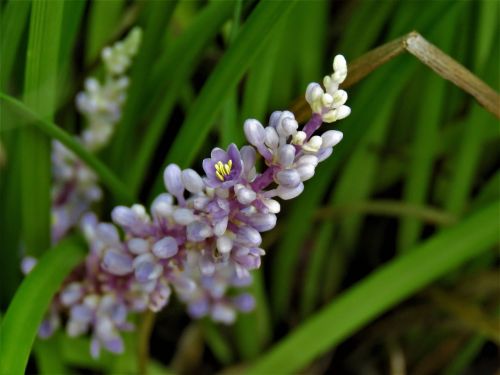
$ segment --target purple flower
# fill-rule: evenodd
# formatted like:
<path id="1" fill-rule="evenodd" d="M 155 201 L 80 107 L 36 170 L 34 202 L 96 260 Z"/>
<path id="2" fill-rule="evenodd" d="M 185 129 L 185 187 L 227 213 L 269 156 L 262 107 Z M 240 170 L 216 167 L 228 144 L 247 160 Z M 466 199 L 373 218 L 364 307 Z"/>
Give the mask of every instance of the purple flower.
<path id="1" fill-rule="evenodd" d="M 227 152 L 219 148 L 212 149 L 211 158 L 204 159 L 203 164 L 203 168 L 207 176 L 205 183 L 210 187 L 227 189 L 239 182 L 243 169 L 243 162 L 239 151 L 235 143 L 228 146 Z"/>

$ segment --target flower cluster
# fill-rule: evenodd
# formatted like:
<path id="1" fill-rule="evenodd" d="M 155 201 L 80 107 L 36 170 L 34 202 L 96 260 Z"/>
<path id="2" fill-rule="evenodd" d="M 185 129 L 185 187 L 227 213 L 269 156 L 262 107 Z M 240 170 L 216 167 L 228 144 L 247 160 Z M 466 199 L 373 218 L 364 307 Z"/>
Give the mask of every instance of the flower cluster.
<path id="1" fill-rule="evenodd" d="M 78 94 L 76 100 L 77 108 L 86 119 L 87 127 L 78 139 L 89 151 L 96 152 L 108 143 L 116 125 L 121 117 L 121 110 L 126 98 L 126 90 L 130 81 L 125 74 L 140 44 L 141 38 L 141 30 L 135 27 L 124 40 L 104 49 L 101 56 L 105 67 L 105 81 L 102 85 L 96 78 L 88 78 L 85 82 L 85 91 Z M 54 182 L 52 192 L 52 242 L 58 242 L 71 228 L 75 226 L 84 212 L 88 211 L 92 203 L 99 201 L 102 195 L 95 173 L 89 168 L 75 155 L 58 141 L 54 141 L 52 152 L 52 166 Z"/>
<path id="2" fill-rule="evenodd" d="M 250 294 L 236 292 L 237 288 L 251 284 L 251 271 L 259 267 L 265 251 L 261 247 L 261 234 L 275 227 L 280 206 L 276 198 L 286 200 L 296 198 L 304 189 L 304 181 L 313 177 L 317 165 L 331 155 L 333 148 L 342 138 L 342 132 L 329 130 L 320 135 L 314 135 L 325 119 L 346 117 L 350 110 L 344 105 L 346 97 L 337 86 L 345 77 L 347 70 L 344 57 L 337 56 L 334 61 L 334 74 L 325 83 L 328 95 L 345 96 L 341 105 L 318 98 L 318 84 L 309 85 L 306 95 L 313 111 L 311 119 L 301 130 L 292 112 L 286 111 L 273 112 L 266 127 L 256 120 L 247 120 L 244 124 L 244 131 L 249 144 L 240 149 L 232 143 L 226 150 L 215 148 L 203 162 L 203 174 L 171 164 L 164 171 L 165 192 L 159 195 L 148 210 L 143 205 L 119 206 L 112 211 L 112 223 L 99 223 L 93 214 L 85 215 L 80 225 L 91 248 L 84 266 L 70 276 L 53 305 L 53 312 L 44 324 L 52 329 L 58 325 L 57 313 L 65 312 L 69 318 L 65 328 L 69 335 L 76 336 L 90 331 L 92 338 L 92 354 L 97 355 L 101 347 L 119 353 L 124 347 L 118 332 L 132 328 L 126 320 L 127 312 L 158 311 L 168 303 L 172 291 L 186 304 L 188 313 L 195 318 L 210 316 L 213 320 L 224 323 L 234 322 L 237 311 L 250 311 L 256 303 Z"/>

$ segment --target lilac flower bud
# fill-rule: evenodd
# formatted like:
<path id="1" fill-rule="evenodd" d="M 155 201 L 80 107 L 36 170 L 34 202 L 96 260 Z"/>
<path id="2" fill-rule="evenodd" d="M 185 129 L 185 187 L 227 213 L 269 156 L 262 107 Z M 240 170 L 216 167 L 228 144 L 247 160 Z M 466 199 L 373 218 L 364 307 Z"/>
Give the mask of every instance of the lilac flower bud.
<path id="1" fill-rule="evenodd" d="M 322 149 L 317 153 L 318 161 L 321 162 L 328 158 L 332 153 L 333 152 L 333 148 L 331 146 L 330 148 Z"/>
<path id="2" fill-rule="evenodd" d="M 296 170 L 298 173 L 302 182 L 307 180 L 313 177 L 315 173 L 315 168 L 313 165 L 309 164 L 305 164 L 298 167 Z"/>
<path id="3" fill-rule="evenodd" d="M 102 267 L 107 271 L 115 275 L 125 275 L 133 271 L 133 267 L 132 262 L 132 258 L 126 254 L 115 250 L 110 250 L 105 253 L 102 263 Z"/>
<path id="4" fill-rule="evenodd" d="M 162 217 L 166 218 L 171 216 L 173 212 L 173 196 L 167 193 L 163 193 L 156 197 L 151 206 L 151 211 L 155 216 Z"/>
<path id="5" fill-rule="evenodd" d="M 244 132 L 247 139 L 249 143 L 257 147 L 264 142 L 264 129 L 260 122 L 254 119 L 247 119 L 244 124 Z"/>
<path id="6" fill-rule="evenodd" d="M 278 124 L 282 114 L 282 111 L 274 111 L 271 115 L 269 121 L 269 126 L 275 128 L 277 128 Z"/>
<path id="7" fill-rule="evenodd" d="M 278 162 L 285 168 L 289 168 L 292 164 L 295 158 L 295 147 L 289 144 L 285 144 L 285 145 L 280 146 L 278 150 Z"/>
<path id="8" fill-rule="evenodd" d="M 329 130 L 322 134 L 321 138 L 323 139 L 321 148 L 326 148 L 333 147 L 339 143 L 342 139 L 343 137 L 343 133 L 339 131 L 333 130 Z"/>
<path id="9" fill-rule="evenodd" d="M 296 120 L 294 118 L 292 113 L 292 117 L 288 117 L 284 119 L 283 118 L 282 125 L 283 132 L 285 136 L 289 136 L 295 134 L 297 130 L 298 126 L 298 124 Z"/>
<path id="10" fill-rule="evenodd" d="M 213 234 L 212 229 L 209 225 L 204 222 L 200 221 L 194 221 L 188 225 L 186 230 L 187 234 L 187 240 L 194 242 L 199 242 L 203 241 L 208 238 Z"/>
<path id="11" fill-rule="evenodd" d="M 307 165 L 311 165 L 315 167 L 318 165 L 318 157 L 314 155 L 302 155 L 298 160 L 296 164 L 298 166 Z"/>
<path id="12" fill-rule="evenodd" d="M 216 221 L 214 226 L 214 230 L 213 230 L 215 235 L 219 236 L 223 235 L 227 228 L 228 222 L 228 220 L 227 216 L 226 216 L 221 219 Z"/>
<path id="13" fill-rule="evenodd" d="M 241 156 L 243 163 L 243 174 L 248 178 L 252 171 L 252 170 L 255 171 L 256 153 L 255 149 L 251 146 L 243 146 L 240 151 Z"/>
<path id="14" fill-rule="evenodd" d="M 231 251 L 233 244 L 233 240 L 226 236 L 222 236 L 217 238 L 217 248 L 220 253 L 225 254 L 229 253 Z"/>
<path id="15" fill-rule="evenodd" d="M 194 318 L 200 318 L 207 315 L 209 310 L 209 302 L 204 298 L 203 298 L 193 302 L 188 305 L 188 314 Z"/>
<path id="16" fill-rule="evenodd" d="M 275 227 L 277 220 L 277 216 L 273 214 L 269 214 L 257 213 L 248 218 L 249 222 L 250 225 L 260 232 L 264 232 L 270 230 Z"/>
<path id="17" fill-rule="evenodd" d="M 265 199 L 261 202 L 265 205 L 269 212 L 270 213 L 276 214 L 280 212 L 280 204 L 278 201 L 271 199 Z"/>
<path id="18" fill-rule="evenodd" d="M 262 240 L 260 233 L 255 229 L 249 226 L 244 226 L 239 228 L 237 235 L 239 241 L 244 244 L 251 246 L 258 246 L 261 244 Z"/>
<path id="19" fill-rule="evenodd" d="M 304 187 L 303 183 L 300 183 L 300 184 L 293 188 L 288 188 L 282 185 L 279 185 L 277 189 L 277 193 L 280 198 L 285 200 L 289 200 L 294 198 L 301 194 L 304 188 Z"/>
<path id="20" fill-rule="evenodd" d="M 204 184 L 202 179 L 198 173 L 192 169 L 187 169 L 182 171 L 182 181 L 186 189 L 187 190 L 193 194 L 197 194 L 202 192 L 204 187 Z"/>
<path id="21" fill-rule="evenodd" d="M 97 225 L 96 230 L 96 236 L 103 242 L 107 244 L 115 244 L 120 242 L 118 231 L 114 225 L 106 223 L 101 223 Z"/>
<path id="22" fill-rule="evenodd" d="M 33 257 L 29 256 L 27 256 L 23 258 L 21 264 L 21 270 L 24 275 L 26 275 L 30 273 L 36 265 L 37 263 L 37 259 Z"/>
<path id="23" fill-rule="evenodd" d="M 173 195 L 179 199 L 183 196 L 184 191 L 184 187 L 181 176 L 181 171 L 179 167 L 175 164 L 171 164 L 166 167 L 164 174 L 164 182 L 167 190 Z"/>
<path id="24" fill-rule="evenodd" d="M 235 188 L 236 195 L 239 202 L 243 204 L 249 204 L 255 200 L 257 196 L 255 192 L 251 189 L 244 187 L 246 186 L 240 185 L 236 185 Z"/>
<path id="25" fill-rule="evenodd" d="M 269 148 L 273 149 L 273 150 L 277 148 L 279 144 L 279 136 L 275 128 L 271 127 L 266 127 L 265 130 L 265 143 Z"/>
<path id="26" fill-rule="evenodd" d="M 213 306 L 211 313 L 211 316 L 214 321 L 219 322 L 226 324 L 230 324 L 234 322 L 236 315 L 235 311 L 229 305 L 221 303 L 218 303 Z"/>
<path id="27" fill-rule="evenodd" d="M 232 301 L 235 306 L 239 311 L 244 312 L 249 312 L 253 310 L 254 310 L 256 304 L 254 298 L 251 294 L 247 293 L 243 293 L 233 298 Z"/>
<path id="28" fill-rule="evenodd" d="M 149 257 L 146 259 L 141 258 L 151 254 L 143 254 L 134 260 L 135 266 L 135 276 L 137 280 L 141 283 L 146 283 L 157 279 L 161 274 L 164 268 L 159 264 L 155 264 L 153 260 Z"/>
<path id="29" fill-rule="evenodd" d="M 76 282 L 72 282 L 66 287 L 61 291 L 60 296 L 61 303 L 66 306 L 72 305 L 72 304 L 76 302 L 82 297 L 83 293 L 83 288 L 81 284 Z"/>
<path id="30" fill-rule="evenodd" d="M 181 225 L 187 225 L 191 223 L 196 220 L 196 218 L 192 210 L 187 208 L 177 208 L 174 212 L 173 217 L 176 223 L 180 224 Z"/>
<path id="31" fill-rule="evenodd" d="M 300 182 L 301 182 L 299 173 L 294 169 L 286 169 L 288 170 L 283 170 L 278 172 L 276 175 L 276 182 L 280 185 L 282 185 L 289 188 L 293 188 L 300 184 Z"/>
<path id="32" fill-rule="evenodd" d="M 160 258 L 163 259 L 169 258 L 177 254 L 178 250 L 178 245 L 176 239 L 168 236 L 161 239 L 154 244 L 152 250 L 155 255 Z"/>
<path id="33" fill-rule="evenodd" d="M 128 248 L 131 253 L 138 255 L 148 252 L 149 248 L 149 243 L 148 241 L 141 238 L 131 238 L 127 243 Z"/>

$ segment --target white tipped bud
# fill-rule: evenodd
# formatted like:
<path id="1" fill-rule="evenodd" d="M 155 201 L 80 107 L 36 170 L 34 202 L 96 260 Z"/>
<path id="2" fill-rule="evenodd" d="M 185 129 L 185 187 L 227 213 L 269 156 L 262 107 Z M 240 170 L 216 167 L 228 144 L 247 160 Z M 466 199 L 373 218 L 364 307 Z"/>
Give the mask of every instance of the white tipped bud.
<path id="1" fill-rule="evenodd" d="M 297 168 L 297 171 L 300 177 L 300 178 L 301 181 L 305 181 L 313 177 L 315 173 L 315 168 L 313 165 L 309 164 L 305 164 Z"/>
<path id="2" fill-rule="evenodd" d="M 289 170 L 284 170 L 277 173 L 276 176 L 276 181 L 281 187 L 281 185 L 292 188 L 296 186 L 300 183 L 300 177 L 298 173 L 295 169 L 287 169 Z"/>
<path id="3" fill-rule="evenodd" d="M 254 119 L 247 119 L 244 124 L 244 132 L 246 137 L 250 144 L 257 146 L 261 145 L 264 141 L 264 135 L 265 137 L 264 128 L 260 122 Z"/>
<path id="4" fill-rule="evenodd" d="M 173 217 L 176 223 L 183 225 L 187 225 L 191 223 L 196 220 L 196 218 L 194 214 L 190 209 L 186 208 L 179 208 L 174 211 Z"/>
<path id="5" fill-rule="evenodd" d="M 153 214 L 162 217 L 166 218 L 171 216 L 173 212 L 173 198 L 170 194 L 164 193 L 156 198 L 153 202 L 151 206 L 151 210 Z"/>
<path id="6" fill-rule="evenodd" d="M 301 194 L 304 188 L 304 184 L 300 182 L 300 184 L 293 188 L 288 188 L 282 185 L 278 186 L 277 191 L 278 196 L 282 199 L 287 200 L 293 199 L 294 198 Z"/>
<path id="7" fill-rule="evenodd" d="M 318 160 L 317 156 L 313 155 L 304 155 L 300 157 L 296 164 L 297 166 L 308 165 L 317 166 L 318 162 Z"/>
<path id="8" fill-rule="evenodd" d="M 222 254 L 226 254 L 230 252 L 232 248 L 233 244 L 233 242 L 229 237 L 225 236 L 220 236 L 222 237 L 217 238 L 217 247 L 218 251 Z"/>
<path id="9" fill-rule="evenodd" d="M 316 152 L 321 148 L 322 142 L 322 138 L 319 136 L 313 136 L 307 143 L 303 145 L 303 150 L 307 152 Z"/>
<path id="10" fill-rule="evenodd" d="M 346 60 L 343 55 L 337 55 L 334 57 L 333 64 L 333 68 L 334 72 L 341 71 L 346 71 L 347 73 L 347 64 Z"/>
<path id="11" fill-rule="evenodd" d="M 167 190 L 173 195 L 177 197 L 181 197 L 184 191 L 184 186 L 182 182 L 181 175 L 181 171 L 179 167 L 175 164 L 171 164 L 166 167 L 164 174 L 164 182 Z"/>
<path id="12" fill-rule="evenodd" d="M 326 93 L 322 96 L 321 101 L 324 107 L 329 107 L 333 104 L 334 100 L 333 96 L 328 93 Z"/>
<path id="13" fill-rule="evenodd" d="M 343 137 L 343 133 L 339 131 L 335 130 L 329 130 L 322 134 L 322 138 L 323 142 L 321 147 L 324 148 L 334 147 L 336 145 L 341 141 Z"/>
<path id="14" fill-rule="evenodd" d="M 307 138 L 307 134 L 306 133 L 302 131 L 298 131 L 293 137 L 292 140 L 292 144 L 301 145 L 302 145 L 306 138 Z"/>
<path id="15" fill-rule="evenodd" d="M 298 124 L 296 120 L 292 117 L 288 117 L 282 120 L 282 128 L 285 136 L 293 135 L 297 130 L 298 126 Z"/>
<path id="16" fill-rule="evenodd" d="M 270 214 L 271 213 L 276 214 L 280 212 L 280 203 L 277 201 L 273 199 L 266 199 L 262 201 L 267 208 Z"/>
<path id="17" fill-rule="evenodd" d="M 311 104 L 317 101 L 323 96 L 324 92 L 320 85 L 317 83 L 315 83 L 314 82 L 309 84 L 306 90 L 306 94 L 305 96 L 308 103 Z"/>
<path id="18" fill-rule="evenodd" d="M 337 120 L 340 120 L 345 118 L 349 116 L 351 112 L 351 111 L 350 107 L 343 105 L 337 109 Z"/>
<path id="19" fill-rule="evenodd" d="M 272 127 L 266 127 L 265 130 L 265 141 L 266 145 L 272 149 L 276 149 L 278 147 L 279 141 L 279 137 L 277 131 Z"/>
<path id="20" fill-rule="evenodd" d="M 149 249 L 149 242 L 141 238 L 131 238 L 127 243 L 128 248 L 130 252 L 137 255 L 146 253 Z"/>
<path id="21" fill-rule="evenodd" d="M 204 187 L 204 184 L 202 179 L 198 173 L 192 169 L 187 169 L 183 171 L 182 172 L 182 176 L 181 176 L 183 184 L 188 191 L 194 194 L 196 194 L 202 192 Z"/>
<path id="22" fill-rule="evenodd" d="M 285 144 L 280 147 L 278 151 L 278 161 L 283 167 L 287 168 L 292 165 L 293 162 L 295 158 L 295 148 L 294 146 L 289 144 Z"/>
<path id="23" fill-rule="evenodd" d="M 345 104 L 348 98 L 347 92 L 343 90 L 337 90 L 333 95 L 333 101 L 332 106 L 336 108 L 337 108 Z"/>
<path id="24" fill-rule="evenodd" d="M 255 192 L 251 189 L 249 189 L 242 185 L 236 185 L 235 188 L 236 195 L 239 202 L 243 204 L 248 204 L 252 202 L 256 199 L 257 196 Z"/>

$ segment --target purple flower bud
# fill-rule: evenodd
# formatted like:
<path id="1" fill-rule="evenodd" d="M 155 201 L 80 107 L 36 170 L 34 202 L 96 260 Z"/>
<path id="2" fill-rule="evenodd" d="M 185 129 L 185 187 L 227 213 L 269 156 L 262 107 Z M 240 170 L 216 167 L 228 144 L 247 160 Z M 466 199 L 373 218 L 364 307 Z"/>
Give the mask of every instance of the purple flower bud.
<path id="1" fill-rule="evenodd" d="M 149 243 L 148 241 L 141 238 L 131 238 L 127 243 L 128 248 L 131 253 L 138 255 L 148 252 L 149 248 Z"/>
<path id="2" fill-rule="evenodd" d="M 246 205 L 249 204 L 255 200 L 257 196 L 255 192 L 251 189 L 247 188 L 242 185 L 236 185 L 235 190 L 237 198 L 239 202 Z"/>
<path id="3" fill-rule="evenodd" d="M 76 302 L 82 297 L 83 293 L 83 288 L 81 284 L 76 282 L 72 282 L 63 289 L 60 294 L 60 299 L 62 304 L 66 306 L 72 305 L 72 304 Z"/>
<path id="4" fill-rule="evenodd" d="M 255 149 L 251 146 L 243 146 L 240 151 L 241 157 L 243 164 L 243 174 L 248 177 L 252 170 L 254 169 L 256 160 L 256 153 Z"/>
<path id="5" fill-rule="evenodd" d="M 160 240 L 156 242 L 153 246 L 152 250 L 155 255 L 160 258 L 163 259 L 169 258 L 177 254 L 178 250 L 178 245 L 176 240 L 172 237 L 165 237 Z"/>
<path id="6" fill-rule="evenodd" d="M 124 346 L 122 338 L 120 336 L 116 335 L 117 336 L 108 339 L 103 342 L 105 348 L 109 351 L 116 354 L 122 354 L 124 350 Z"/>
<path id="7" fill-rule="evenodd" d="M 175 164 L 171 164 L 166 167 L 164 173 L 164 181 L 167 191 L 179 199 L 183 199 L 182 198 L 184 191 L 184 186 L 181 177 L 181 171 L 179 167 Z"/>
<path id="8" fill-rule="evenodd" d="M 277 219 L 276 215 L 272 214 L 269 214 L 257 213 L 250 216 L 248 217 L 248 221 L 250 225 L 260 232 L 264 232 L 272 229 L 276 226 Z"/>
<path id="9" fill-rule="evenodd" d="M 182 171 L 182 181 L 186 189 L 187 190 L 193 194 L 197 194 L 203 191 L 204 187 L 204 184 L 202 179 L 198 173 L 192 169 L 187 169 Z"/>
<path id="10" fill-rule="evenodd" d="M 299 185 L 301 181 L 299 173 L 294 169 L 286 169 L 288 170 L 283 170 L 278 172 L 275 177 L 277 183 L 281 186 L 283 186 L 289 188 L 294 188 Z"/>
<path id="11" fill-rule="evenodd" d="M 33 257 L 29 256 L 27 256 L 22 259 L 21 266 L 22 273 L 25 275 L 29 274 L 37 264 L 37 259 Z"/>
<path id="12" fill-rule="evenodd" d="M 196 319 L 200 318 L 207 315 L 209 310 L 209 305 L 208 301 L 204 298 L 202 298 L 188 304 L 188 312 L 190 316 Z"/>
<path id="13" fill-rule="evenodd" d="M 194 221 L 196 222 L 191 223 L 187 226 L 186 233 L 188 240 L 194 242 L 199 242 L 203 241 L 209 237 L 213 234 L 212 228 L 204 222 L 198 221 Z"/>
<path id="14" fill-rule="evenodd" d="M 276 149 L 278 147 L 279 143 L 279 136 L 275 128 L 271 127 L 266 127 L 265 130 L 265 144 L 272 149 Z"/>
<path id="15" fill-rule="evenodd" d="M 269 121 L 269 126 L 275 128 L 278 126 L 278 123 L 282 114 L 282 111 L 274 111 L 271 115 Z"/>
<path id="16" fill-rule="evenodd" d="M 257 147 L 264 142 L 264 129 L 260 122 L 254 119 L 247 119 L 244 124 L 244 132 L 247 139 L 249 143 Z"/>
<path id="17" fill-rule="evenodd" d="M 144 284 L 156 279 L 162 274 L 163 268 L 161 265 L 156 263 L 154 257 L 149 253 L 147 254 L 143 254 L 138 257 L 134 260 L 135 276 L 139 282 Z"/>
<path id="18" fill-rule="evenodd" d="M 261 244 L 262 240 L 260 233 L 255 229 L 252 227 L 248 226 L 244 226 L 239 228 L 237 235 L 238 241 L 242 243 L 243 244 L 251 246 L 258 246 Z"/>
<path id="19" fill-rule="evenodd" d="M 286 144 L 279 147 L 278 152 L 278 161 L 284 168 L 288 168 L 293 164 L 295 157 L 295 147 L 289 144 Z"/>
<path id="20" fill-rule="evenodd" d="M 115 275 L 125 275 L 133 271 L 132 258 L 128 255 L 124 253 L 120 252 L 116 250 L 110 250 L 106 252 L 102 261 L 102 267 L 107 271 Z"/>
<path id="21" fill-rule="evenodd" d="M 242 293 L 232 299 L 233 303 L 238 310 L 242 312 L 248 312 L 252 311 L 255 307 L 255 300 L 253 296 L 251 294 L 247 293 Z"/>
<path id="22" fill-rule="evenodd" d="M 107 223 L 101 223 L 97 225 L 96 230 L 96 236 L 103 242 L 107 244 L 115 244 L 120 242 L 118 231 L 114 225 Z"/>
<path id="23" fill-rule="evenodd" d="M 296 197 L 301 194 L 304 188 L 303 182 L 299 184 L 299 185 L 293 188 L 288 188 L 282 185 L 278 186 L 277 190 L 278 196 L 282 199 L 287 200 L 292 199 Z"/>
<path id="24" fill-rule="evenodd" d="M 321 162 L 325 160 L 332 154 L 333 150 L 333 148 L 325 148 L 327 149 L 322 149 L 317 153 L 318 161 Z"/>
<path id="25" fill-rule="evenodd" d="M 300 157 L 296 163 L 297 166 L 305 165 L 309 165 L 317 166 L 318 162 L 318 160 L 317 156 L 313 155 L 304 155 Z"/>

